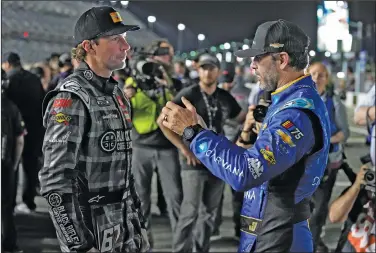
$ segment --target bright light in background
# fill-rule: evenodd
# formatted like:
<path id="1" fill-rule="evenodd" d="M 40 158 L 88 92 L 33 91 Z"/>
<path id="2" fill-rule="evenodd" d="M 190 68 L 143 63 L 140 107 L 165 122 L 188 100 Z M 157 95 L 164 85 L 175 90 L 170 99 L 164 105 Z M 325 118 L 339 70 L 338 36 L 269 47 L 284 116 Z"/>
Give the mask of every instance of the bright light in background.
<path id="1" fill-rule="evenodd" d="M 310 56 L 313 57 L 317 54 L 316 53 L 314 50 L 311 50 L 309 53 Z"/>
<path id="2" fill-rule="evenodd" d="M 181 23 L 179 23 L 177 27 L 178 29 L 178 30 L 182 31 L 185 30 L 185 25 Z"/>
<path id="3" fill-rule="evenodd" d="M 323 16 L 323 10 L 322 9 L 318 9 L 317 12 L 317 16 L 318 18 L 322 18 Z"/>
<path id="4" fill-rule="evenodd" d="M 230 52 L 226 52 L 225 57 L 225 61 L 227 62 L 231 62 L 232 57 L 232 53 Z"/>
<path id="5" fill-rule="evenodd" d="M 224 45 L 224 49 L 228 50 L 228 49 L 232 48 L 231 47 L 230 43 L 226 42 Z"/>
<path id="6" fill-rule="evenodd" d="M 345 77 L 345 73 L 343 72 L 338 72 L 337 75 L 337 77 L 343 79 Z"/>
<path id="7" fill-rule="evenodd" d="M 129 1 L 120 1 L 121 5 L 126 6 L 129 4 Z"/>
<path id="8" fill-rule="evenodd" d="M 192 61 L 187 59 L 185 62 L 185 63 L 187 67 L 191 67 L 192 63 Z"/>
<path id="9" fill-rule="evenodd" d="M 112 5 L 115 5 L 117 1 L 110 1 Z"/>
<path id="10" fill-rule="evenodd" d="M 330 57 L 331 55 L 331 53 L 327 51 L 326 50 L 325 55 L 326 57 Z"/>
<path id="11" fill-rule="evenodd" d="M 238 57 L 236 58 L 237 62 L 242 62 L 243 60 L 243 58 L 240 58 Z"/>
<path id="12" fill-rule="evenodd" d="M 148 16 L 147 21 L 148 19 L 148 22 L 152 23 L 156 22 L 156 17 L 154 16 Z"/>
<path id="13" fill-rule="evenodd" d="M 198 40 L 201 41 L 205 40 L 205 35 L 203 34 L 198 34 Z"/>
<path id="14" fill-rule="evenodd" d="M 219 53 L 217 54 L 216 55 L 217 59 L 221 62 L 222 62 L 222 55 L 223 54 Z"/>
<path id="15" fill-rule="evenodd" d="M 249 49 L 249 46 L 245 44 L 242 46 L 243 51 L 244 50 Z"/>

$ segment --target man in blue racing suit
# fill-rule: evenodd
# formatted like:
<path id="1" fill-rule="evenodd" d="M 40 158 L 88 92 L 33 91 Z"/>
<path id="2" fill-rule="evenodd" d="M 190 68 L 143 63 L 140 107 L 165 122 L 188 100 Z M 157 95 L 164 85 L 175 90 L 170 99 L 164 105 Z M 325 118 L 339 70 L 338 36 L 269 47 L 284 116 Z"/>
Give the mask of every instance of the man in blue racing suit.
<path id="1" fill-rule="evenodd" d="M 236 147 L 224 137 L 203 128 L 204 124 L 189 101 L 182 97 L 186 109 L 170 102 L 162 109 L 163 125 L 190 143 L 190 148 L 199 160 L 215 175 L 231 185 L 235 191 L 245 191 L 241 216 L 241 236 L 239 252 L 313 252 L 312 234 L 309 229 L 308 221 L 310 214 L 309 199 L 319 185 L 327 163 L 330 140 L 330 126 L 327 110 L 318 93 L 310 76 L 304 74 L 304 69 L 308 64 L 308 54 L 309 38 L 296 24 L 283 20 L 265 22 L 259 26 L 251 49 L 235 52 L 238 57 L 254 57 L 252 66 L 259 78 L 261 88 L 267 91 L 272 91 L 272 101 L 262 125 L 256 123 L 253 114 L 254 107 L 251 106 Z M 251 139 L 256 137 L 255 131 L 259 135 L 252 146 Z"/>

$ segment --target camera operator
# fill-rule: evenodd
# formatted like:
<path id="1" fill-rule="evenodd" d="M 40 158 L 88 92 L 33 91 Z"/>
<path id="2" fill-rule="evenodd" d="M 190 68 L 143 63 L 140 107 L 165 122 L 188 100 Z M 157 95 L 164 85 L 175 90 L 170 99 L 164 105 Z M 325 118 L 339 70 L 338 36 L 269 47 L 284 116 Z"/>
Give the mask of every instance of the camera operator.
<path id="1" fill-rule="evenodd" d="M 375 204 L 375 167 L 370 169 L 364 164 L 356 175 L 352 170 L 346 173 L 352 183 L 350 187 L 346 188 L 338 198 L 334 200 L 329 209 L 329 218 L 332 223 L 339 223 L 345 222 L 340 237 L 337 247 L 335 252 L 375 252 L 375 224 L 374 220 Z"/>
<path id="2" fill-rule="evenodd" d="M 150 221 L 151 217 L 151 183 L 154 170 L 157 168 L 159 173 L 163 191 L 166 201 L 172 230 L 174 230 L 180 211 L 180 206 L 182 198 L 182 194 L 179 159 L 177 150 L 173 144 L 163 135 L 157 123 L 157 118 L 163 106 L 172 99 L 175 92 L 180 89 L 181 82 L 171 78 L 173 51 L 171 44 L 164 40 L 159 40 L 153 42 L 145 51 L 133 56 L 137 57 L 132 65 L 133 76 L 127 79 L 124 88 L 125 94 L 130 98 L 133 112 L 132 118 L 134 127 L 132 131 L 133 149 L 133 170 L 135 175 L 136 189 L 140 196 L 148 230 L 149 240 L 152 246 L 153 241 L 152 238 Z"/>

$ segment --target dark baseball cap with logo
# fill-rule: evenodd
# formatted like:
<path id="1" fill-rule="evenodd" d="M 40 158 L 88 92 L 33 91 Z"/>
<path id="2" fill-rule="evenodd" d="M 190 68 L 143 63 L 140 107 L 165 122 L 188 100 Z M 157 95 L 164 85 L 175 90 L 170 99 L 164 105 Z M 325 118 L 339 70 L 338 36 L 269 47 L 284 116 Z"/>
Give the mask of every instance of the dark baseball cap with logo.
<path id="1" fill-rule="evenodd" d="M 217 57 L 213 55 L 208 53 L 204 53 L 199 56 L 198 62 L 198 66 L 200 67 L 204 65 L 209 65 L 216 66 L 214 67 L 220 68 L 220 63 Z"/>
<path id="2" fill-rule="evenodd" d="M 114 8 L 107 6 L 101 6 L 97 7 L 93 7 L 82 14 L 76 23 L 74 30 L 74 37 L 75 45 L 77 45 L 84 41 L 106 36 L 110 36 L 124 33 L 128 31 L 133 31 L 141 29 L 136 25 L 129 25 L 124 24 L 119 12 L 117 12 Z"/>
<path id="3" fill-rule="evenodd" d="M 252 46 L 249 49 L 236 51 L 235 55 L 240 58 L 252 57 L 263 54 L 268 53 L 276 53 L 280 52 L 295 53 L 307 53 L 310 42 L 310 39 L 304 31 L 297 25 L 291 22 L 284 20 L 280 19 L 276 21 L 269 21 L 259 25 L 256 31 Z"/>

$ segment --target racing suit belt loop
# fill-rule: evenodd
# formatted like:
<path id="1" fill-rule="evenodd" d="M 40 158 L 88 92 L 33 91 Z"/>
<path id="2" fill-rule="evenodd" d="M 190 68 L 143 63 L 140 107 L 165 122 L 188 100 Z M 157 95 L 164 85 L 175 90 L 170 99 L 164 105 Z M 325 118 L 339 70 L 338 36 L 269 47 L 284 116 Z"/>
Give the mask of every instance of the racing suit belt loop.
<path id="1" fill-rule="evenodd" d="M 110 192 L 89 192 L 85 193 L 85 199 L 89 205 L 105 205 L 114 203 L 118 203 L 122 201 L 125 190 L 121 190 Z"/>

